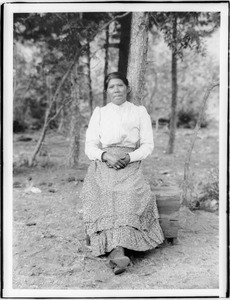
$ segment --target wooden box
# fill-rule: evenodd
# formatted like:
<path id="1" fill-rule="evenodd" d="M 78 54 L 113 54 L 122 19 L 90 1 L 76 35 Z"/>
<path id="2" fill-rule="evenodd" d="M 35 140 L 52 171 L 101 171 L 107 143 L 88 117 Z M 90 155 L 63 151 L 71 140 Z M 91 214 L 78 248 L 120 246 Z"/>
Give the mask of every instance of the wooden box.
<path id="1" fill-rule="evenodd" d="M 156 196 L 156 200 L 159 213 L 160 217 L 159 221 L 163 231 L 165 238 L 169 241 L 173 242 L 173 239 L 177 238 L 178 234 L 179 226 L 179 220 L 180 198 L 180 192 L 178 188 L 176 187 L 153 187 L 152 190 L 153 192 Z"/>

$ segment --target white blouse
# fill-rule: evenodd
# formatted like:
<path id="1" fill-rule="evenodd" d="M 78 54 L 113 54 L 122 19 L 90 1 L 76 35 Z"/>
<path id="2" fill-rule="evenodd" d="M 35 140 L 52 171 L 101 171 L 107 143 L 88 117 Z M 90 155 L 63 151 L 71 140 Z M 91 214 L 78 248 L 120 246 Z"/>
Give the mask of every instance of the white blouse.
<path id="1" fill-rule="evenodd" d="M 144 159 L 152 153 L 154 147 L 152 126 L 150 117 L 145 107 L 143 106 L 137 106 L 127 101 L 120 105 L 110 103 L 103 107 L 96 107 L 91 117 L 88 128 L 86 132 L 85 152 L 90 160 L 101 160 L 101 156 L 104 151 L 102 149 L 109 146 L 131 147 L 137 149 L 130 153 L 130 162 L 138 161 Z"/>

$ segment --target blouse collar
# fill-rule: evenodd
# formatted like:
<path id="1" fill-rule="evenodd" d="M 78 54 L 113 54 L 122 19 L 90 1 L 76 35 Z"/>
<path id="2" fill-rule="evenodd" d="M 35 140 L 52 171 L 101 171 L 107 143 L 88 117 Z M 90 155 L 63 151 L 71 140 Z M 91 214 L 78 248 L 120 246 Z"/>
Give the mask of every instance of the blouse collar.
<path id="1" fill-rule="evenodd" d="M 128 101 L 126 101 L 120 105 L 117 105 L 111 102 L 110 103 L 111 107 L 118 109 L 121 109 L 126 107 L 127 105 L 128 107 Z"/>

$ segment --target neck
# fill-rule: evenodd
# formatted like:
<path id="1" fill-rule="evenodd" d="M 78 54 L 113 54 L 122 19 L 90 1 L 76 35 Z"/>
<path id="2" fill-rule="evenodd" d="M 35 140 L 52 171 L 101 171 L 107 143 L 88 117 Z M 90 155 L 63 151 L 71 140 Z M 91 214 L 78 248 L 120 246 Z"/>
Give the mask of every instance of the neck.
<path id="1" fill-rule="evenodd" d="M 128 101 L 126 99 L 124 102 L 120 103 L 110 102 L 113 103 L 115 105 L 120 106 L 124 104 L 124 103 Z"/>

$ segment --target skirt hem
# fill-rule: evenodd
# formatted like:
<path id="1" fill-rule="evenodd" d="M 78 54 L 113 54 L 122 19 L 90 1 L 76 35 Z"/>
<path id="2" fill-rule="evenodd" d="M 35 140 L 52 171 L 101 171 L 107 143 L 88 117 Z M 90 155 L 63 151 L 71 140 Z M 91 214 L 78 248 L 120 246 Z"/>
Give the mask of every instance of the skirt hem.
<path id="1" fill-rule="evenodd" d="M 140 230 L 128 226 L 124 226 L 116 228 L 101 231 L 94 234 L 90 236 L 90 244 L 93 256 L 98 256 L 103 255 L 110 252 L 118 246 L 131 250 L 138 251 L 145 251 L 150 250 L 155 248 L 164 241 L 161 229 L 159 226 L 159 221 L 155 220 L 152 228 L 150 231 Z"/>

